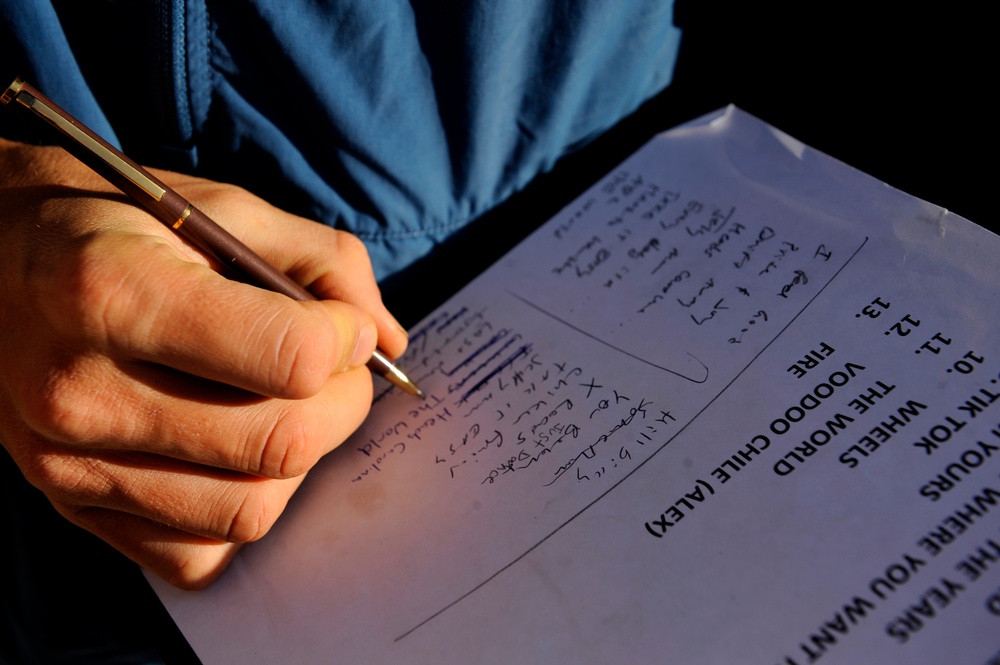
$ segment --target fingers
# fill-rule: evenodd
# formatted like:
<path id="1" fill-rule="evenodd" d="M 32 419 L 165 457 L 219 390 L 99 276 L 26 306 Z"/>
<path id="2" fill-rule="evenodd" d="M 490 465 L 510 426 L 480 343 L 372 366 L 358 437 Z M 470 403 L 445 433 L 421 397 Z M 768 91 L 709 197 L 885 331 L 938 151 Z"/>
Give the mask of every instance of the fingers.
<path id="1" fill-rule="evenodd" d="M 276 480 L 229 472 L 142 453 L 120 453 L 67 454 L 65 449 L 36 441 L 36 464 L 21 465 L 29 481 L 42 489 L 59 512 L 78 525 L 96 534 L 132 559 L 175 584 L 189 589 L 204 586 L 219 574 L 237 550 L 237 544 L 260 539 L 273 525 L 304 477 Z"/>
<path id="2" fill-rule="evenodd" d="M 213 582 L 225 569 L 242 545 L 195 535 L 126 513 L 98 508 L 76 509 L 54 503 L 57 510 L 70 521 L 93 533 L 139 564 L 175 586 L 185 589 L 201 589 Z"/>
<path id="3" fill-rule="evenodd" d="M 58 334 L 84 347 L 99 350 L 119 358 L 145 360 L 270 396 L 296 398 L 312 395 L 323 386 L 328 376 L 347 368 L 364 364 L 375 347 L 377 334 L 372 318 L 356 307 L 339 301 L 301 302 L 224 278 L 203 266 L 179 259 L 165 244 L 147 237 L 124 234 L 106 234 L 92 240 L 74 261 L 64 263 L 36 279 L 37 301 Z"/>
<path id="4" fill-rule="evenodd" d="M 197 199 L 199 207 L 260 254 L 273 265 L 320 298 L 336 300 L 354 305 L 372 316 L 377 326 L 379 346 L 392 357 L 399 357 L 406 349 L 407 333 L 383 305 L 366 248 L 357 237 L 287 213 L 260 202 L 258 206 L 248 207 L 246 198 L 237 190 L 205 189 L 202 182 L 193 182 L 189 194 L 193 201 Z"/>
<path id="5" fill-rule="evenodd" d="M 354 237 L 278 211 L 241 190 L 171 174 L 160 176 L 238 237 L 323 300 L 305 303 L 225 278 L 183 240 L 53 152 L 22 147 L 17 154 L 35 166 L 18 170 L 27 178 L 0 190 L 10 221 L 0 230 L 4 259 L 0 267 L 7 289 L 0 289 L 0 321 L 11 333 L 0 342 L 0 439 L 31 483 L 40 488 L 63 515 L 104 539 L 130 557 L 180 586 L 203 586 L 223 569 L 239 543 L 257 539 L 271 527 L 307 471 L 361 423 L 371 403 L 372 379 L 365 365 L 378 341 L 389 356 L 403 353 L 407 336 L 383 306 L 364 247 Z"/>
<path id="6" fill-rule="evenodd" d="M 47 488 L 50 500 L 62 509 L 77 512 L 100 509 L 129 514 L 197 536 L 219 541 L 242 543 L 258 540 L 268 532 L 301 482 L 303 477 L 275 480 L 210 468 L 160 457 L 131 453 L 63 455 L 54 449 L 45 461 L 26 476 L 32 482 Z"/>
<path id="7" fill-rule="evenodd" d="M 357 237 L 344 233 L 327 234 L 324 226 L 313 230 L 322 233 L 326 242 L 317 241 L 312 247 L 292 254 L 297 257 L 302 267 L 289 265 L 288 272 L 299 276 L 301 283 L 307 284 L 309 289 L 319 297 L 349 303 L 360 308 L 372 316 L 377 326 L 378 346 L 392 358 L 397 358 L 406 351 L 408 336 L 405 330 L 384 306 L 372 270 L 366 248 Z M 334 254 L 344 262 L 346 270 L 322 270 Z"/>
<path id="8" fill-rule="evenodd" d="M 214 382 L 199 381 L 178 372 L 147 364 L 118 365 L 98 356 L 73 363 L 51 378 L 41 390 L 19 395 L 16 406 L 32 431 L 70 451 L 138 451 L 271 478 L 291 478 L 305 473 L 323 456 L 347 438 L 363 422 L 371 402 L 373 380 L 365 367 L 328 377 L 326 385 L 312 397 L 295 400 L 268 399 Z"/>
<path id="9" fill-rule="evenodd" d="M 173 405 L 165 404 L 156 425 L 169 433 L 161 437 L 152 429 L 150 449 L 172 444 L 168 454 L 191 453 L 216 463 L 211 466 L 180 461 L 159 454 L 87 449 L 53 444 L 32 433 L 24 448 L 31 448 L 31 457 L 13 449 L 28 480 L 41 489 L 66 518 L 97 535 L 141 565 L 182 588 L 201 588 L 218 576 L 238 549 L 236 544 L 256 540 L 268 532 L 313 463 L 359 423 L 371 398 L 371 378 L 366 369 L 361 368 L 332 378 L 329 393 L 304 402 L 326 406 L 303 408 L 301 400 L 283 417 L 271 417 L 269 407 L 278 400 L 258 401 L 259 412 L 246 424 L 249 435 L 227 426 L 231 419 L 207 413 L 192 420 L 167 416 Z M 232 461 L 219 456 L 231 446 L 243 466 L 273 467 L 289 479 L 267 478 L 216 468 Z M 358 413 L 346 415 L 329 401 L 343 392 L 358 394 L 363 407 Z M 332 426 L 329 434 L 321 433 L 324 425 Z M 354 385 L 344 385 L 349 377 Z"/>

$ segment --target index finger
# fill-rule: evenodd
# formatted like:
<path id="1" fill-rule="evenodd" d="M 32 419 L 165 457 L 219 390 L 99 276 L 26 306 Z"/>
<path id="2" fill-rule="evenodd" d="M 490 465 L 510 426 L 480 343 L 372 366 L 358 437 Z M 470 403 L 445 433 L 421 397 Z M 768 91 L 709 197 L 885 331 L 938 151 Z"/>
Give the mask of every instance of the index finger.
<path id="1" fill-rule="evenodd" d="M 323 387 L 331 374 L 366 363 L 375 347 L 377 332 L 371 317 L 359 308 L 341 301 L 299 301 L 249 285 L 226 279 L 206 266 L 181 259 L 169 244 L 152 237 L 119 232 L 94 237 L 79 259 L 52 272 L 42 307 L 56 308 L 49 317 L 69 337 L 82 337 L 85 342 L 121 357 L 159 363 L 200 377 L 222 382 L 268 396 L 295 399 L 313 395 Z"/>

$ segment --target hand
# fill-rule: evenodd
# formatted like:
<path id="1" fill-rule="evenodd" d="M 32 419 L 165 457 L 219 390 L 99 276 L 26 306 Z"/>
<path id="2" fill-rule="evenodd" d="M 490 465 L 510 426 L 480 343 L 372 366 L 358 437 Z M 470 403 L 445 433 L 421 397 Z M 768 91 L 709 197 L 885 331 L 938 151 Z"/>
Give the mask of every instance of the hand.
<path id="1" fill-rule="evenodd" d="M 58 512 L 177 586 L 192 588 L 207 585 L 223 570 L 240 544 L 260 538 L 268 531 L 311 466 L 353 432 L 367 414 L 372 392 L 370 373 L 364 366 L 378 342 L 391 357 L 401 355 L 407 335 L 383 306 L 363 245 L 352 236 L 282 212 L 238 188 L 160 171 L 157 176 L 322 300 L 302 303 L 218 275 L 207 259 L 61 149 L 32 147 L 0 141 L 0 208 L 5 212 L 0 234 L 0 440 L 30 482 L 44 492 Z"/>

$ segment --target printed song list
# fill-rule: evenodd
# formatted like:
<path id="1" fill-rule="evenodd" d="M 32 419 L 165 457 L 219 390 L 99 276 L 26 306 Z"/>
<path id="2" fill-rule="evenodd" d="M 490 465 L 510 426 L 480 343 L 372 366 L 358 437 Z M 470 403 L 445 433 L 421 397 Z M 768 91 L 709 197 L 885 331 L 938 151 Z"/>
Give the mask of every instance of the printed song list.
<path id="1" fill-rule="evenodd" d="M 400 364 L 428 395 L 420 402 L 376 380 L 376 400 L 363 427 L 313 469 L 270 534 L 243 549 L 219 584 L 194 595 L 150 581 L 204 663 L 344 662 L 556 662 L 848 664 L 859 662 L 985 664 L 1000 659 L 1000 354 L 996 237 L 940 208 L 915 199 L 821 154 L 733 107 L 660 136 L 615 169 L 410 332 L 410 345 Z"/>

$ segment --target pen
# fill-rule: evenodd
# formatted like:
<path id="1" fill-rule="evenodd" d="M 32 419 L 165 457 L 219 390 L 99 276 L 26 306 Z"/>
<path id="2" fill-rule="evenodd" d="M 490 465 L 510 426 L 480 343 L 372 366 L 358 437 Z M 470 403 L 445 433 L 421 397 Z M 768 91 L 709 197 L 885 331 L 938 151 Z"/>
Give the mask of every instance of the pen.
<path id="1" fill-rule="evenodd" d="M 219 261 L 258 286 L 283 294 L 297 300 L 318 300 L 315 296 L 275 268 L 153 175 L 124 155 L 29 84 L 17 78 L 0 97 L 0 102 L 6 105 L 16 102 L 43 120 L 56 130 L 61 146 L 127 195 L 170 228 Z M 370 370 L 411 395 L 423 398 L 424 392 L 377 348 L 367 364 Z"/>

